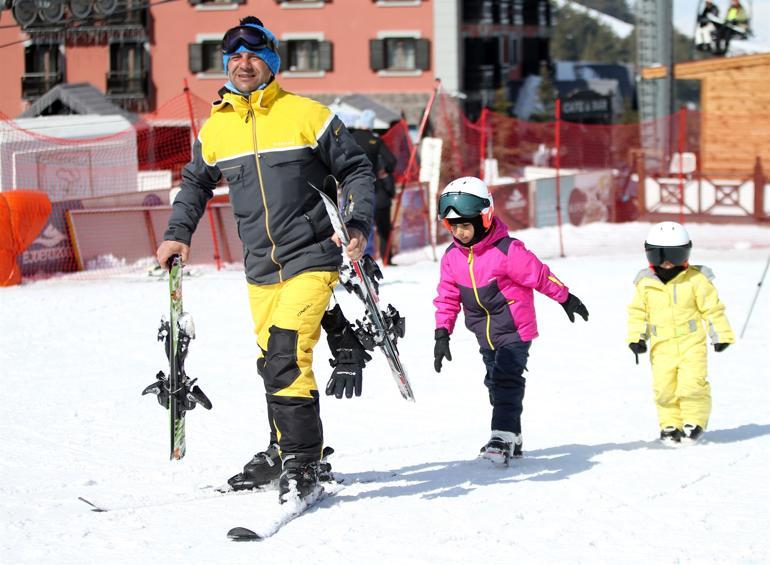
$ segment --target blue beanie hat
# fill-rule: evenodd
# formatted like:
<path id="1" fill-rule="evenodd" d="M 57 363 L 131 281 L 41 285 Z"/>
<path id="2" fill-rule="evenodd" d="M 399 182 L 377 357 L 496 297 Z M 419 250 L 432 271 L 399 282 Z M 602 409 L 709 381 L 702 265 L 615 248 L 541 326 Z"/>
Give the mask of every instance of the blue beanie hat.
<path id="1" fill-rule="evenodd" d="M 273 75 L 277 75 L 280 69 L 281 60 L 278 53 L 266 47 L 258 50 L 251 50 L 242 44 L 234 53 L 248 52 L 253 53 L 265 62 L 270 69 Z M 261 30 L 266 36 L 272 40 L 277 48 L 279 41 L 271 31 L 262 26 L 250 23 L 240 25 L 242 25 Z M 228 62 L 232 54 L 223 54 L 223 64 L 226 73 L 227 71 Z"/>

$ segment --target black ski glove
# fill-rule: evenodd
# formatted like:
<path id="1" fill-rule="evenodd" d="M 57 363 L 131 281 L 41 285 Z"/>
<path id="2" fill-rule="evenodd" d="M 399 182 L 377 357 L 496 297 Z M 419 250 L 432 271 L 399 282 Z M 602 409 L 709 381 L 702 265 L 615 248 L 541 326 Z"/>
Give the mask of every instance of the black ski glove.
<path id="1" fill-rule="evenodd" d="M 731 344 L 727 343 L 714 343 L 713 345 L 715 352 L 721 352 L 725 350 Z"/>
<path id="2" fill-rule="evenodd" d="M 322 318 L 321 325 L 327 333 L 327 342 L 334 358 L 330 360 L 330 364 L 334 369 L 325 389 L 326 395 L 333 395 L 340 400 L 344 393 L 347 398 L 351 398 L 354 394 L 360 397 L 362 390 L 362 369 L 371 358 L 359 341 L 352 327 L 337 304 L 332 310 L 326 312 Z"/>
<path id="3" fill-rule="evenodd" d="M 628 344 L 629 347 L 634 354 L 637 366 L 639 364 L 638 355 L 647 352 L 647 346 L 645 340 L 640 340 L 637 342 L 633 342 Z"/>
<path id="4" fill-rule="evenodd" d="M 451 354 L 449 347 L 449 331 L 445 328 L 437 328 L 435 332 L 434 361 L 434 368 L 437 373 L 440 373 L 442 366 L 442 361 L 445 357 L 449 361 L 453 360 Z"/>
<path id="5" fill-rule="evenodd" d="M 561 304 L 570 320 L 573 324 L 575 321 L 575 315 L 576 313 L 582 317 L 587 322 L 589 314 L 587 309 L 580 299 L 570 293 L 565 301 Z"/>

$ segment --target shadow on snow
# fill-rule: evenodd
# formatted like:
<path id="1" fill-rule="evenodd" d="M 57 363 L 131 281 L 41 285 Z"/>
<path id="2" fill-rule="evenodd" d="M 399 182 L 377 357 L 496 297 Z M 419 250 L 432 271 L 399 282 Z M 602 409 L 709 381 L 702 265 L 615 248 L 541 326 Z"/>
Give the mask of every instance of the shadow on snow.
<path id="1" fill-rule="evenodd" d="M 492 467 L 487 461 L 465 460 L 433 462 L 408 466 L 386 472 L 374 471 L 340 476 L 356 482 L 386 484 L 376 489 L 352 495 L 342 494 L 333 498 L 340 502 L 369 498 L 421 495 L 427 499 L 461 496 L 468 494 L 480 486 L 527 481 L 558 481 L 589 470 L 599 463 L 596 458 L 604 453 L 616 451 L 657 450 L 670 450 L 670 448 L 656 440 L 621 443 L 607 443 L 594 445 L 572 444 L 524 452 L 526 457 L 512 461 L 510 467 Z M 736 428 L 708 431 L 701 440 L 703 445 L 732 443 L 770 435 L 770 425 L 746 424 Z M 399 484 L 406 481 L 410 484 Z"/>

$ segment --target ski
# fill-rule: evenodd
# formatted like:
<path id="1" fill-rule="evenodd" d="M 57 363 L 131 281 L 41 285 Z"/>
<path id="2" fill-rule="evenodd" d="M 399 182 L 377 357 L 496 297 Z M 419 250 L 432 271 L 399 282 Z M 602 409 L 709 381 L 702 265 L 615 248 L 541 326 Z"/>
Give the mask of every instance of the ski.
<path id="1" fill-rule="evenodd" d="M 231 528 L 227 533 L 228 540 L 237 541 L 259 541 L 275 535 L 280 529 L 320 503 L 334 496 L 343 490 L 348 485 L 340 483 L 332 482 L 320 486 L 317 493 L 303 499 L 296 498 L 288 501 L 281 506 L 281 513 L 270 523 L 266 524 L 264 528 L 256 531 L 240 526 Z"/>
<path id="2" fill-rule="evenodd" d="M 195 330 L 192 318 L 189 314 L 183 311 L 182 294 L 182 279 L 183 267 L 180 255 L 174 255 L 169 260 L 169 281 L 170 315 L 168 320 L 162 317 L 157 339 L 163 343 L 169 363 L 169 372 L 168 376 L 161 370 L 156 375 L 156 381 L 143 390 L 142 395 L 155 394 L 160 404 L 169 410 L 170 436 L 170 460 L 181 460 L 186 452 L 186 437 L 185 420 L 186 412 L 193 409 L 198 403 L 207 409 L 211 409 L 211 402 L 195 383 L 197 379 L 191 379 L 186 375 L 184 365 L 190 340 L 195 338 Z"/>
<path id="3" fill-rule="evenodd" d="M 340 280 L 348 292 L 354 293 L 364 304 L 366 311 L 363 321 L 357 320 L 356 334 L 365 349 L 371 350 L 375 346 L 379 347 L 387 360 L 402 397 L 407 400 L 414 401 L 414 395 L 405 369 L 401 361 L 396 343 L 398 338 L 405 335 L 405 320 L 393 306 L 389 304 L 385 312 L 381 310 L 379 304 L 378 287 L 382 274 L 379 268 L 369 255 L 357 261 L 351 261 L 346 258 L 346 262 L 340 270 Z M 345 247 L 349 244 L 350 239 L 336 200 L 338 192 L 338 184 L 335 176 L 329 175 L 324 180 L 323 191 L 312 185 L 321 197 L 335 232 Z M 335 200 L 330 197 L 333 193 Z"/>

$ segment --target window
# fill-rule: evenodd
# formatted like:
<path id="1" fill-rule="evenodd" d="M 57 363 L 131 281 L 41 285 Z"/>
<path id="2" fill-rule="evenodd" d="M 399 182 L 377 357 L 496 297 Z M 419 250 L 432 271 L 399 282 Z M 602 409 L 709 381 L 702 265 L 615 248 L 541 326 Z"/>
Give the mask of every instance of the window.
<path id="1" fill-rule="evenodd" d="M 370 40 L 370 65 L 373 70 L 378 71 L 401 73 L 405 72 L 409 73 L 430 69 L 430 40 L 404 36 L 387 36 L 380 39 Z"/>
<path id="2" fill-rule="evenodd" d="M 32 44 L 25 47 L 25 71 L 22 77 L 22 96 L 26 99 L 38 98 L 44 94 L 51 88 L 63 81 L 62 68 L 62 58 L 59 43 L 46 43 L 44 44 Z"/>
<path id="3" fill-rule="evenodd" d="M 301 76 L 301 73 L 314 73 L 317 77 L 317 73 L 332 70 L 333 66 L 332 42 L 323 40 L 323 34 L 296 34 L 286 33 L 280 39 L 279 47 L 281 58 L 281 68 L 283 73 L 299 73 L 295 76 Z"/>
<path id="4" fill-rule="evenodd" d="M 196 43 L 188 44 L 189 66 L 189 70 L 194 73 L 210 73 L 220 75 L 226 72 L 223 66 L 222 55 L 221 39 L 206 39 Z"/>
<path id="5" fill-rule="evenodd" d="M 110 43 L 110 70 L 108 74 L 107 89 L 107 94 L 115 94 L 146 95 L 149 63 L 148 53 L 144 43 L 130 42 L 126 43 Z"/>
<path id="6" fill-rule="evenodd" d="M 389 38 L 385 40 L 385 68 L 388 70 L 416 70 L 415 61 L 416 39 L 412 38 Z"/>
<path id="7" fill-rule="evenodd" d="M 286 70 L 291 71 L 311 71 L 320 70 L 319 42 L 315 40 L 296 40 L 288 42 L 288 58 Z"/>

